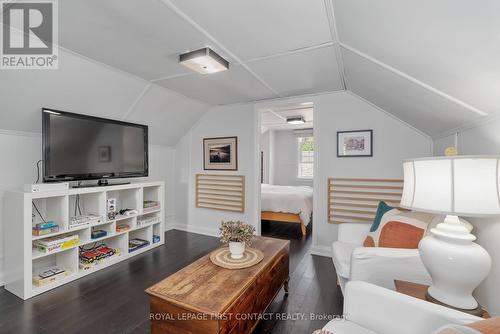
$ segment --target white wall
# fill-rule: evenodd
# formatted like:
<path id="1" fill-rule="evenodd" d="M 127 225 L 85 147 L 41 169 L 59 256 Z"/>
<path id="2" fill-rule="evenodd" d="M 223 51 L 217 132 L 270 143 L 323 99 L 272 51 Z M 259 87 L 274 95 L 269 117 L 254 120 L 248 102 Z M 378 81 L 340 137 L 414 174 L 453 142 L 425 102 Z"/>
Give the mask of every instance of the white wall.
<path id="1" fill-rule="evenodd" d="M 211 108 L 186 135 L 177 146 L 178 156 L 176 166 L 177 176 L 184 175 L 182 171 L 187 164 L 189 168 L 188 180 L 177 180 L 177 184 L 180 185 L 180 193 L 176 188 L 176 195 L 184 195 L 186 187 L 188 195 L 187 219 L 185 222 L 185 209 L 182 201 L 187 198 L 178 200 L 176 210 L 177 214 L 175 228 L 203 234 L 218 235 L 218 228 L 222 220 L 241 220 L 254 225 L 257 229 L 261 229 L 257 218 L 258 204 L 255 200 L 257 186 L 261 183 L 258 177 L 257 144 L 260 133 L 257 129 L 256 113 L 252 104 L 244 104 L 215 107 Z M 195 208 L 195 186 L 194 181 L 196 173 L 207 173 L 244 175 L 246 179 L 246 197 L 244 213 L 232 213 L 199 208 Z M 223 137 L 226 136 L 238 136 L 238 171 L 203 171 L 203 138 L 212 137 Z M 185 156 L 183 152 L 189 152 L 189 156 Z"/>
<path id="2" fill-rule="evenodd" d="M 273 154 L 271 157 L 275 166 L 274 173 L 274 184 L 278 185 L 301 186 L 313 186 L 313 179 L 297 179 L 298 171 L 298 166 L 297 137 L 293 130 L 275 130 L 275 136 L 273 148 Z"/>
<path id="3" fill-rule="evenodd" d="M 356 96 L 349 93 L 337 93 L 319 96 L 314 100 L 315 120 L 315 127 L 314 131 L 316 150 L 320 150 L 317 161 L 318 167 L 314 184 L 315 203 L 314 208 L 314 235 L 313 246 L 318 252 L 330 254 L 331 243 L 337 238 L 337 225 L 327 223 L 327 177 L 382 178 L 402 178 L 402 159 L 431 155 L 431 140 L 426 136 Z M 365 129 L 373 129 L 373 157 L 359 158 L 337 158 L 336 153 L 336 132 L 344 130 L 362 130 Z"/>
<path id="4" fill-rule="evenodd" d="M 484 305 L 492 316 L 500 316 L 500 293 L 498 289 L 498 282 L 500 282 L 500 217 L 484 218 L 470 218 L 464 217 L 474 225 L 473 233 L 478 238 L 477 242 L 485 248 L 492 258 L 492 269 L 489 275 L 486 279 L 478 288 L 475 293 L 480 303 Z M 489 121 L 477 126 L 459 131 L 458 136 L 458 151 L 460 155 L 473 155 L 482 154 L 489 155 L 491 154 L 500 155 L 500 119 L 493 119 Z M 434 145 L 434 153 L 438 156 L 443 155 L 445 147 L 454 146 L 454 135 L 435 140 Z"/>
<path id="5" fill-rule="evenodd" d="M 191 166 L 190 162 L 191 152 L 191 130 L 178 142 L 175 148 L 175 182 L 174 186 L 175 190 L 175 220 L 172 227 L 186 226 L 188 221 L 189 211 L 189 192 L 190 186 Z"/>

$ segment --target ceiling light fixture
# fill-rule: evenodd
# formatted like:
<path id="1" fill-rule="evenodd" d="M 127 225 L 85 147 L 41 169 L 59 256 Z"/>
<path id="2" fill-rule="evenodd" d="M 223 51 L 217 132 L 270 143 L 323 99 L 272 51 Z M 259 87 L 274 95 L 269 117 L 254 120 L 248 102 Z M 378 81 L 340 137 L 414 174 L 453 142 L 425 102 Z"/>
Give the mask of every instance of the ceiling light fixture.
<path id="1" fill-rule="evenodd" d="M 179 62 L 183 65 L 193 70 L 202 74 L 207 74 L 214 73 L 227 70 L 229 69 L 229 62 L 208 47 L 206 47 L 201 49 L 182 54 L 179 57 Z"/>
<path id="2" fill-rule="evenodd" d="M 297 125 L 304 124 L 305 122 L 304 117 L 302 116 L 291 116 L 293 117 L 288 117 L 287 116 L 286 121 L 288 124 Z"/>

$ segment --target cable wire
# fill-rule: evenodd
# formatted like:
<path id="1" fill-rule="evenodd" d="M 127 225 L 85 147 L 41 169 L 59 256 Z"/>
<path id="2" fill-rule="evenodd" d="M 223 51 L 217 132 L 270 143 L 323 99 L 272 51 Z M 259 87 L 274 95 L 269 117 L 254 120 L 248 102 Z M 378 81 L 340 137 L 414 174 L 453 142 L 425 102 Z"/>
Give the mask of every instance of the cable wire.
<path id="1" fill-rule="evenodd" d="M 40 212 L 38 208 L 34 202 L 32 202 L 32 204 L 40 217 L 43 222 L 43 223 L 47 223 L 46 221 Z"/>
<path id="2" fill-rule="evenodd" d="M 39 183 L 40 179 L 40 163 L 44 161 L 42 160 L 38 160 L 36 164 L 37 172 L 37 178 L 35 182 L 37 184 Z"/>

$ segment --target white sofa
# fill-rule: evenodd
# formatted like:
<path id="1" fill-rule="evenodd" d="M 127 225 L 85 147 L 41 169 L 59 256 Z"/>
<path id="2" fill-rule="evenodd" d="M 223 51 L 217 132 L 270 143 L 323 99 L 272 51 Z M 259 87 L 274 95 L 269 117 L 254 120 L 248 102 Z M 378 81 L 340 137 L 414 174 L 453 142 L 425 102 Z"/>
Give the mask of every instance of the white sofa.
<path id="1" fill-rule="evenodd" d="M 442 326 L 451 324 L 462 325 L 482 320 L 481 318 L 435 304 L 415 298 L 361 281 L 354 281 L 346 284 L 344 304 L 344 310 L 345 320 L 331 320 L 322 330 L 337 334 L 431 334 Z"/>
<path id="2" fill-rule="evenodd" d="M 363 281 L 394 290 L 394 279 L 398 279 L 423 284 L 431 284 L 431 279 L 420 258 L 418 249 L 405 249 L 370 247 L 363 247 L 362 244 L 368 233 L 370 228 L 370 224 L 363 224 L 345 223 L 339 225 L 338 232 L 338 241 L 332 243 L 332 258 L 338 277 L 338 281 L 343 292 L 345 285 L 348 281 Z"/>

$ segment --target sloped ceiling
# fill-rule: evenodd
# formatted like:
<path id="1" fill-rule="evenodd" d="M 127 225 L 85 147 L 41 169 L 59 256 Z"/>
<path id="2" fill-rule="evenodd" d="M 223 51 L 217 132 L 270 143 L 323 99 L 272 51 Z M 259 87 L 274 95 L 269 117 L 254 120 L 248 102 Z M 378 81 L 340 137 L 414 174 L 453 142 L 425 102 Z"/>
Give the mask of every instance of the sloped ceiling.
<path id="1" fill-rule="evenodd" d="M 208 105 L 228 104 L 347 89 L 433 137 L 497 112 L 500 105 L 500 1 L 485 0 L 480 3 L 468 0 L 380 0 L 374 1 L 352 0 L 209 0 L 72 0 L 59 2 L 59 43 L 64 48 L 132 74 L 138 78 L 101 77 L 90 69 L 83 74 L 86 65 L 73 64 L 72 70 L 64 74 L 2 73 L 0 85 L 19 95 L 25 84 L 33 95 L 42 101 L 57 100 L 58 104 L 73 110 L 75 100 L 79 100 L 83 112 L 149 122 L 155 127 L 152 132 L 159 143 L 172 144 L 201 115 Z M 178 54 L 208 45 L 231 62 L 229 71 L 204 76 L 190 71 L 178 64 Z M 29 101 L 20 101 L 16 107 L 21 116 L 13 118 L 2 114 L 0 120 L 9 127 L 39 128 L 22 108 Z M 54 86 L 62 93 L 56 94 L 43 84 L 47 76 L 55 79 Z M 71 89 L 61 81 L 79 78 L 75 85 L 79 90 Z M 3 80 L 12 80 L 14 88 Z M 114 84 L 117 80 L 128 85 Z"/>
<path id="2" fill-rule="evenodd" d="M 126 73 L 71 53 L 61 49 L 59 56 L 59 70 L 11 70 L 1 71 L 0 78 L 0 129 L 37 133 L 41 133 L 41 107 L 48 107 L 61 110 L 135 122 L 149 125 L 151 144 L 173 146 L 208 108 L 206 104 L 195 101 Z"/>
<path id="3" fill-rule="evenodd" d="M 335 17 L 344 61 L 347 80 L 347 88 L 405 121 L 435 137 L 460 125 L 497 112 L 500 108 L 500 22 L 500 2 L 492 0 L 478 2 L 465 0 L 425 0 L 421 1 L 403 0 L 398 1 L 384 0 L 371 1 L 355 0 L 334 0 Z"/>
<path id="4" fill-rule="evenodd" d="M 59 2 L 60 24 L 60 44 L 64 47 L 99 61 L 129 72 L 188 97 L 214 105 L 245 102 L 303 94 L 343 89 L 339 71 L 336 61 L 329 20 L 323 1 L 285 0 L 275 0 L 271 3 L 265 0 L 245 1 L 212 0 L 208 1 L 190 0 L 143 0 L 139 1 L 109 0 L 73 0 Z M 190 71 L 178 63 L 178 54 L 209 46 L 228 60 L 231 65 L 229 71 L 204 76 Z"/>

